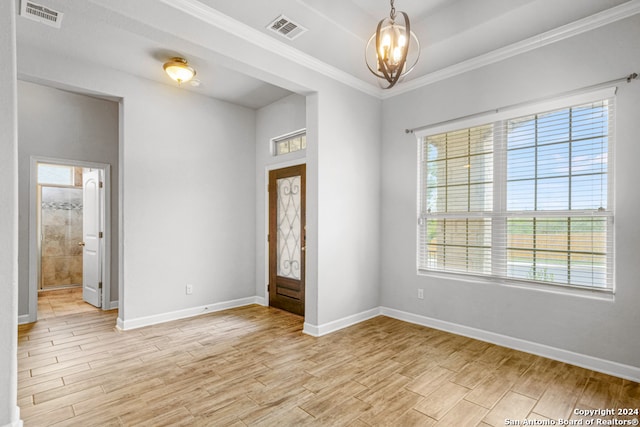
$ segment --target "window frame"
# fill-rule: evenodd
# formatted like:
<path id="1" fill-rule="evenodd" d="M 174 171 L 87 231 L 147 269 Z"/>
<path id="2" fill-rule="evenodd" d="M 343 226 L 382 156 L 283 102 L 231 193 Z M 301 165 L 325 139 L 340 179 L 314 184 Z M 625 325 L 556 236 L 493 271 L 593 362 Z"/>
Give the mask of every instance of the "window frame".
<path id="1" fill-rule="evenodd" d="M 418 275 L 425 275 L 502 284 L 535 289 L 559 291 L 563 293 L 576 293 L 580 295 L 596 295 L 608 298 L 615 294 L 615 228 L 613 224 L 615 214 L 614 183 L 615 97 L 616 87 L 602 89 L 534 102 L 520 104 L 486 113 L 477 114 L 424 127 L 414 132 L 417 143 L 418 176 L 417 185 L 416 269 Z M 607 152 L 607 211 L 580 210 L 544 211 L 507 211 L 507 157 L 506 124 L 508 120 L 574 107 L 605 100 L 609 100 L 614 113 L 609 113 Z M 567 217 L 603 217 L 607 218 L 606 253 L 605 264 L 608 268 L 605 279 L 605 287 L 556 283 L 532 279 L 523 279 L 507 276 L 506 270 L 508 263 L 505 253 L 508 246 L 508 233 L 499 230 L 506 230 L 507 223 L 511 218 L 526 217 L 544 218 L 571 212 Z M 448 213 L 433 214 L 427 211 L 426 195 L 427 185 L 425 178 L 427 170 L 423 157 L 423 146 L 426 137 L 493 124 L 493 210 L 480 213 L 470 212 L 456 215 Z M 428 249 L 422 246 L 421 229 L 429 218 L 457 217 L 470 219 L 483 218 L 491 220 L 491 274 L 459 271 L 448 271 L 440 269 L 432 269 L 423 263 L 425 254 Z M 503 268 L 503 274 L 495 274 L 498 268 Z M 496 221 L 505 221 L 498 226 L 494 226 Z"/>
<path id="2" fill-rule="evenodd" d="M 304 128 L 282 135 L 270 139 L 270 152 L 273 157 L 278 157 L 290 155 L 297 153 L 302 153 L 306 152 L 306 136 L 307 132 L 306 128 Z M 278 144 L 285 142 L 290 142 L 294 139 L 305 136 L 304 145 L 303 147 L 302 142 L 300 148 L 294 151 L 289 151 L 285 153 L 280 153 L 279 151 Z"/>
<path id="3" fill-rule="evenodd" d="M 44 186 L 67 187 L 72 188 L 76 186 L 75 177 L 75 170 L 74 166 L 54 164 L 50 163 L 38 163 L 37 168 L 37 184 Z M 68 182 L 63 183 L 59 182 L 48 181 L 43 178 L 43 175 L 46 175 L 45 169 L 51 169 L 68 170 Z"/>

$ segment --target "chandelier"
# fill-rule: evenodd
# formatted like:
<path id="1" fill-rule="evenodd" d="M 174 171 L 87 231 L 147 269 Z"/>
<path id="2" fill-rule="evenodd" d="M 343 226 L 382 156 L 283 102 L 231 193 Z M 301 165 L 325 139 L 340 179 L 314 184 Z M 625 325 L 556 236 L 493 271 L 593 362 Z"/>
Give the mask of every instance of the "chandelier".
<path id="1" fill-rule="evenodd" d="M 410 29 L 410 23 L 408 15 L 400 10 L 397 15 L 394 5 L 394 0 L 390 0 L 391 9 L 389 17 L 383 19 L 378 23 L 376 31 L 370 38 L 367 44 L 365 52 L 365 58 L 368 68 L 375 76 L 388 82 L 386 89 L 392 88 L 400 79 L 414 69 L 420 54 L 419 42 L 416 35 Z M 404 25 L 395 21 L 398 14 L 402 15 Z"/>

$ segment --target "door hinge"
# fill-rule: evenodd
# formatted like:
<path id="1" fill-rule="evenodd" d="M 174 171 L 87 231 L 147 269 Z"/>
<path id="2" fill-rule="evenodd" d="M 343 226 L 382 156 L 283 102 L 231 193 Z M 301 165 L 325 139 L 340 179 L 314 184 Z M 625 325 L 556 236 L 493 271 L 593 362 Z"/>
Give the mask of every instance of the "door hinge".
<path id="1" fill-rule="evenodd" d="M 98 235 L 99 238 L 103 238 L 103 233 L 101 230 L 99 233 L 99 237 Z"/>
<path id="2" fill-rule="evenodd" d="M 101 180 L 99 183 L 99 188 L 103 188 L 103 183 Z"/>
<path id="3" fill-rule="evenodd" d="M 267 287 L 267 292 L 270 292 L 270 284 L 268 284 Z"/>
<path id="4" fill-rule="evenodd" d="M 270 242 L 270 236 L 268 233 L 267 238 L 267 242 Z"/>
<path id="5" fill-rule="evenodd" d="M 103 284 L 104 283 L 100 282 L 98 284 L 98 289 L 102 289 Z"/>

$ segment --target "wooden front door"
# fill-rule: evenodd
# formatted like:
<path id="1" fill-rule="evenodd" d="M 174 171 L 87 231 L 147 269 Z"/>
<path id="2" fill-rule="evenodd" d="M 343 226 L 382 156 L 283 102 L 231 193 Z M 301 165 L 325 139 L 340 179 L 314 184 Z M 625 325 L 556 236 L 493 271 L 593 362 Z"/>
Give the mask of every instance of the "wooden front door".
<path id="1" fill-rule="evenodd" d="M 304 315 L 305 288 L 305 266 L 306 236 L 305 229 L 306 185 L 306 165 L 299 165 L 271 171 L 269 175 L 269 305 L 300 315 Z"/>

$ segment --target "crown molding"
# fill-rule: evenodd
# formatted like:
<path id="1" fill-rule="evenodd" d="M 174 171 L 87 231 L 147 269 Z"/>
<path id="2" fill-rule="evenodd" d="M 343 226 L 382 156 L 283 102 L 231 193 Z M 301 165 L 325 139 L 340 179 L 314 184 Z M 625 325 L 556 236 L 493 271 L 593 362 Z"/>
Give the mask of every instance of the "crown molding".
<path id="1" fill-rule="evenodd" d="M 441 69 L 404 83 L 388 91 L 383 92 L 382 99 L 387 99 L 464 73 L 475 70 L 538 48 L 558 42 L 640 13 L 640 0 L 632 0 L 617 6 L 557 28 L 470 59 Z"/>
<path id="2" fill-rule="evenodd" d="M 386 99 L 418 89 L 443 80 L 493 64 L 506 59 L 564 40 L 640 13 L 640 0 L 632 0 L 582 19 L 512 44 L 441 69 L 405 82 L 401 85 L 388 90 L 375 86 L 280 41 L 195 0 L 160 0 L 164 4 L 196 18 L 226 32 L 233 34 L 252 44 L 362 92 L 381 99 Z"/>
<path id="3" fill-rule="evenodd" d="M 226 32 L 233 34 L 246 41 L 279 56 L 294 62 L 300 65 L 367 94 L 380 98 L 382 89 L 355 77 L 343 71 L 274 38 L 210 7 L 196 0 L 160 0 L 164 4 L 196 18 Z"/>

